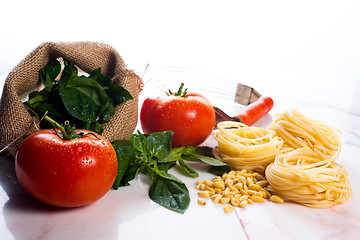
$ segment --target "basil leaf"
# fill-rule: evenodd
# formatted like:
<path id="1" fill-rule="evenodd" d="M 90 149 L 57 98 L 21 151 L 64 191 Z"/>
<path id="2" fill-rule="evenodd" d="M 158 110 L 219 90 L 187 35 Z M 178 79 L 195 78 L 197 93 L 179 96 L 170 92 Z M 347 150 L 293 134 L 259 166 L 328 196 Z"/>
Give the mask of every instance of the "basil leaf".
<path id="1" fill-rule="evenodd" d="M 99 68 L 95 70 L 90 74 L 90 78 L 92 78 L 96 80 L 101 86 L 105 87 L 105 90 L 107 95 L 111 100 L 113 105 L 116 106 L 122 103 L 133 99 L 132 95 L 124 88 L 118 85 L 114 84 L 112 84 L 112 82 L 110 78 L 106 76 L 101 74 L 101 68 Z"/>
<path id="2" fill-rule="evenodd" d="M 95 103 L 100 106 L 101 105 L 105 104 L 110 100 L 105 91 L 100 84 L 97 83 L 94 79 L 85 77 L 86 76 L 79 76 L 81 77 L 76 77 L 74 78 L 66 84 L 66 87 L 71 88 L 75 88 L 82 92 L 94 100 Z"/>
<path id="3" fill-rule="evenodd" d="M 157 166 L 158 168 L 158 169 L 166 172 L 170 169 L 174 167 L 176 165 L 176 161 L 172 161 L 174 162 L 160 163 L 159 162 Z"/>
<path id="4" fill-rule="evenodd" d="M 108 120 L 110 116 L 114 113 L 114 109 L 108 104 L 110 99 L 107 96 L 104 90 L 95 80 L 83 76 L 73 78 L 66 86 L 60 85 L 59 93 L 62 99 L 63 103 L 69 114 L 78 119 L 84 122 L 94 122 L 99 119 L 99 115 Z"/>
<path id="5" fill-rule="evenodd" d="M 207 171 L 210 173 L 214 174 L 218 176 L 224 174 L 222 173 L 227 173 L 231 171 L 231 170 L 230 166 L 226 165 L 222 166 L 211 166 L 211 168 Z"/>
<path id="6" fill-rule="evenodd" d="M 181 148 L 173 148 L 170 153 L 169 155 L 164 158 L 161 158 L 156 161 L 159 163 L 164 163 L 177 162 L 180 157 L 181 159 Z"/>
<path id="7" fill-rule="evenodd" d="M 74 63 L 65 59 L 63 59 L 64 67 L 64 69 L 61 75 L 61 77 L 59 83 L 59 84 L 64 86 L 68 84 L 67 83 L 78 75 L 78 70 L 74 64 Z"/>
<path id="8" fill-rule="evenodd" d="M 120 186 L 128 186 L 130 181 L 134 179 L 136 175 L 144 169 L 144 166 L 140 164 L 137 162 L 130 162 L 124 175 L 122 179 L 121 178 Z"/>
<path id="9" fill-rule="evenodd" d="M 179 164 L 186 173 L 192 177 L 196 178 L 196 177 L 200 176 L 199 175 L 196 171 L 186 164 L 182 158 L 179 158 L 178 160 Z"/>
<path id="10" fill-rule="evenodd" d="M 101 86 L 108 87 L 112 84 L 111 79 L 105 75 L 102 75 L 101 72 L 101 68 L 99 68 L 91 72 L 90 77 L 91 78 L 95 79 Z"/>
<path id="11" fill-rule="evenodd" d="M 89 96 L 83 92 L 76 88 L 70 87 L 60 87 L 60 95 L 63 103 L 66 109 L 71 116 L 78 119 L 83 122 L 88 123 L 95 122 L 98 118 L 98 113 L 100 109 L 100 106 L 96 104 L 96 102 Z"/>
<path id="12" fill-rule="evenodd" d="M 79 127 L 97 132 L 102 135 L 103 129 L 100 122 L 105 121 L 110 121 L 110 117 L 115 113 L 115 106 L 125 101 L 132 99 L 131 94 L 120 86 L 112 84 L 111 79 L 107 76 L 101 74 L 101 68 L 94 70 L 89 77 L 85 76 L 78 76 L 78 70 L 73 62 L 63 59 L 64 68 L 59 81 L 55 80 L 61 71 L 61 64 L 57 59 L 53 59 L 42 69 L 39 70 L 39 79 L 46 86 L 43 90 L 34 92 L 29 95 L 29 100 L 23 103 L 29 107 L 41 118 L 46 113 L 56 121 L 61 123 L 67 120 Z M 41 127 L 49 128 L 43 122 Z"/>
<path id="13" fill-rule="evenodd" d="M 194 154 L 192 155 L 196 157 L 199 159 L 199 160 L 212 166 L 227 166 L 227 164 L 223 162 L 222 161 L 215 158 L 205 156 Z"/>
<path id="14" fill-rule="evenodd" d="M 109 100 L 101 109 L 99 114 L 99 118 L 107 122 L 111 121 L 110 120 L 110 117 L 114 114 L 115 114 L 114 104 L 113 106 Z"/>
<path id="15" fill-rule="evenodd" d="M 192 146 L 187 146 L 185 147 L 181 150 L 182 155 L 183 154 L 188 155 L 196 153 L 196 149 L 198 149 Z"/>
<path id="16" fill-rule="evenodd" d="M 144 154 L 148 154 L 148 152 L 146 146 L 147 141 L 146 136 L 142 134 L 138 131 L 137 133 L 132 135 L 130 139 L 132 142 L 133 140 L 135 150 L 139 152 Z"/>
<path id="17" fill-rule="evenodd" d="M 46 88 L 47 90 L 45 91 L 50 91 L 50 90 L 56 83 L 55 79 L 59 74 L 61 71 L 61 66 L 60 62 L 56 59 L 54 59 L 50 61 L 44 68 L 40 69 L 39 74 L 39 78 Z"/>
<path id="18" fill-rule="evenodd" d="M 198 157 L 196 155 L 192 154 L 190 155 L 181 155 L 181 156 L 184 160 L 189 161 L 195 162 L 199 161 Z"/>
<path id="19" fill-rule="evenodd" d="M 116 106 L 122 103 L 133 99 L 132 95 L 124 88 L 118 85 L 110 85 L 108 89 L 107 88 L 106 93 L 112 101 L 113 105 Z"/>
<path id="20" fill-rule="evenodd" d="M 212 151 L 213 149 L 209 147 L 204 146 L 200 147 L 199 147 L 195 149 L 195 152 L 192 152 L 198 155 L 206 156 L 211 157 L 213 156 Z"/>
<path id="21" fill-rule="evenodd" d="M 118 189 L 121 185 L 121 181 L 126 172 L 127 168 L 128 168 L 129 162 L 134 160 L 136 156 L 134 147 L 133 146 L 133 142 L 128 140 L 117 140 L 112 143 L 112 144 L 115 150 L 117 156 L 118 164 L 118 169 L 115 181 L 113 185 L 113 189 Z"/>
<path id="22" fill-rule="evenodd" d="M 36 91 L 29 94 L 29 98 L 28 101 L 24 103 L 24 104 L 28 106 L 41 117 L 47 112 L 48 115 L 60 122 L 63 122 L 66 120 L 63 121 L 63 117 L 67 115 L 66 109 L 64 107 L 61 103 L 61 99 L 55 94 L 53 94 L 53 90 L 48 91 L 47 89 L 43 89 L 40 91 Z"/>
<path id="23" fill-rule="evenodd" d="M 165 172 L 161 171 L 158 171 L 153 180 L 153 183 L 150 189 L 149 194 L 150 199 L 162 206 L 180 213 L 184 213 L 188 207 L 190 203 L 190 199 L 189 192 L 185 184 L 175 177 Z"/>
<path id="24" fill-rule="evenodd" d="M 171 147 L 171 140 L 173 133 L 173 131 L 167 131 L 163 132 L 156 132 L 151 134 L 147 137 L 146 146 L 146 147 L 148 151 L 152 157 L 163 158 L 167 157 L 170 153 L 172 148 Z"/>

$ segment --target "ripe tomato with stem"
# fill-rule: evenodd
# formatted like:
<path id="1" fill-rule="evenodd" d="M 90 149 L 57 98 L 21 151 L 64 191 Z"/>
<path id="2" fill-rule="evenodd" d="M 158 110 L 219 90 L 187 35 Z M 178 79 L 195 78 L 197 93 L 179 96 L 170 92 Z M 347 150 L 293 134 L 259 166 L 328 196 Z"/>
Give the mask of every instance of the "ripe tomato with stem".
<path id="1" fill-rule="evenodd" d="M 67 124 L 63 126 L 56 123 L 59 129 L 46 129 L 40 130 L 28 136 L 19 147 L 15 159 L 15 168 L 17 177 L 22 188 L 30 195 L 36 199 L 46 204 L 61 207 L 77 207 L 87 205 L 96 201 L 105 195 L 109 190 L 114 182 L 116 177 L 118 164 L 115 150 L 109 141 L 105 138 L 97 133 L 85 130 L 76 130 Z M 44 117 L 49 121 L 54 121 L 48 117 Z"/>
<path id="2" fill-rule="evenodd" d="M 206 140 L 211 134 L 215 124 L 215 111 L 208 99 L 201 95 L 196 93 L 188 93 L 186 88 L 183 92 L 184 83 L 180 87 L 176 93 L 174 93 L 170 90 L 166 93 L 145 99 L 140 112 L 140 121 L 142 129 L 145 134 L 170 130 L 174 132 L 172 140 L 172 147 L 191 146 L 197 146 Z"/>

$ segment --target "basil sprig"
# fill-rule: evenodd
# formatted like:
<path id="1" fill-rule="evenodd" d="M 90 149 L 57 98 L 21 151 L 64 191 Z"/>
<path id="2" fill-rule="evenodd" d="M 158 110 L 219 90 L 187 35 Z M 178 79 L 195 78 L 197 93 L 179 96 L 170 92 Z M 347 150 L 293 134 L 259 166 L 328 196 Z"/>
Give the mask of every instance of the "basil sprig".
<path id="1" fill-rule="evenodd" d="M 24 104 L 31 108 L 38 116 L 43 116 L 47 111 L 47 115 L 57 122 L 62 122 L 69 121 L 78 128 L 91 130 L 101 134 L 103 130 L 101 123 L 110 120 L 110 116 L 115 113 L 115 106 L 120 104 L 133 98 L 129 92 L 121 86 L 113 84 L 110 78 L 102 74 L 100 68 L 96 69 L 88 76 L 78 76 L 78 70 L 73 62 L 63 59 L 64 68 L 58 81 L 57 78 L 61 71 L 61 65 L 59 59 L 53 59 L 43 68 L 39 72 L 39 79 L 45 87 L 39 91 L 35 91 L 29 94 L 29 98 Z"/>
<path id="2" fill-rule="evenodd" d="M 188 176 L 195 177 L 199 176 L 197 172 L 184 162 L 187 161 L 200 161 L 213 167 L 209 171 L 219 173 L 230 171 L 230 167 L 223 162 L 209 156 L 209 148 L 201 148 L 189 147 L 171 148 L 172 131 L 165 131 L 163 132 L 158 132 L 147 135 L 142 134 L 139 132 L 133 134 L 129 140 L 117 140 L 113 142 L 113 146 L 116 151 L 118 162 L 118 170 L 116 179 L 113 185 L 114 190 L 122 186 L 128 186 L 130 181 L 134 179 L 137 173 L 141 172 L 150 176 L 153 181 L 149 191 L 149 195 L 150 199 L 162 206 L 177 212 L 184 213 L 190 204 L 190 199 L 189 192 L 185 184 L 179 179 L 167 172 L 178 162 L 180 166 Z"/>

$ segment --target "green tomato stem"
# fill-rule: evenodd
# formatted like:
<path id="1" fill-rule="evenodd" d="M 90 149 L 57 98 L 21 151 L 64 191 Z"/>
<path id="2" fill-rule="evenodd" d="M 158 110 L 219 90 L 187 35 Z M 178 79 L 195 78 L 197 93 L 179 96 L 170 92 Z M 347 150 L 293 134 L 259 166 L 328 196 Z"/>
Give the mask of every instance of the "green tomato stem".
<path id="1" fill-rule="evenodd" d="M 50 123 L 55 128 L 59 128 L 61 131 L 63 135 L 63 139 L 65 140 L 69 140 L 72 139 L 71 134 L 71 128 L 69 122 L 70 121 L 67 121 L 64 123 L 65 127 L 61 125 L 51 118 L 49 116 L 45 115 L 44 119 Z"/>
<path id="2" fill-rule="evenodd" d="M 183 92 L 184 83 L 181 83 L 181 84 L 177 92 L 175 93 L 173 93 L 169 88 L 168 92 L 165 93 L 169 96 L 171 96 L 186 97 L 187 95 L 187 87 Z"/>

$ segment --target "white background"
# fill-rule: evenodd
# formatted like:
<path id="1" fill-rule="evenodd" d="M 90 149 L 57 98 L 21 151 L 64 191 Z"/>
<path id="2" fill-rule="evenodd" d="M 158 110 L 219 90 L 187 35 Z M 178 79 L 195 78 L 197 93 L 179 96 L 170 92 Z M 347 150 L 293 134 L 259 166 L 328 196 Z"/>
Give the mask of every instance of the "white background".
<path id="1" fill-rule="evenodd" d="M 341 78 L 360 79 L 360 1 L 196 1 L 192 0 L 170 1 L 143 1 L 139 0 L 127 1 L 67 1 L 24 1 L 14 0 L 0 2 L 0 76 L 6 76 L 12 68 L 32 50 L 44 41 L 96 41 L 106 43 L 116 48 L 130 68 L 142 75 L 147 63 L 152 69 L 169 66 L 185 67 L 202 71 L 231 80 L 260 87 L 273 79 L 280 79 L 284 81 L 300 81 L 305 78 L 322 79 L 337 79 Z"/>

